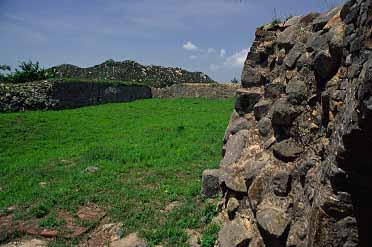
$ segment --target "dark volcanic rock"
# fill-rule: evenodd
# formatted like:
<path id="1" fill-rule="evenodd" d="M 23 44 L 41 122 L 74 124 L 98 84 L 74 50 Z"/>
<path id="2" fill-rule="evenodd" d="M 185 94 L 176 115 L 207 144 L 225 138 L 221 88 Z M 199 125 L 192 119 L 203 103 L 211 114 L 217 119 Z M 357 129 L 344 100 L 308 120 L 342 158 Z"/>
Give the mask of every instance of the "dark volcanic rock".
<path id="1" fill-rule="evenodd" d="M 251 111 L 252 105 L 240 113 L 252 124 L 246 131 L 246 144 L 242 155 L 224 171 L 223 202 L 221 206 L 221 216 L 226 226 L 237 219 L 246 219 L 249 229 L 258 229 L 249 237 L 237 228 L 238 235 L 226 230 L 220 232 L 219 239 L 239 239 L 226 241 L 226 246 L 297 247 L 346 247 L 352 246 L 367 247 L 372 246 L 372 236 L 370 232 L 370 222 L 372 222 L 372 207 L 369 198 L 372 192 L 372 164 L 370 154 L 372 135 L 372 30 L 372 2 L 368 0 L 349 0 L 343 7 L 332 10 L 324 14 L 312 14 L 275 25 L 266 25 L 255 32 L 261 36 L 257 37 L 251 50 L 258 54 L 263 47 L 271 47 L 270 53 L 265 52 L 266 56 L 259 59 L 248 56 L 244 66 L 243 74 L 252 69 L 264 74 L 267 83 L 254 89 L 258 91 L 264 91 L 262 98 L 254 104 L 254 117 Z M 242 148 L 237 148 L 237 153 L 241 154 Z M 301 53 L 303 43 L 306 50 Z"/>
<path id="2" fill-rule="evenodd" d="M 209 169 L 211 170 L 206 170 L 203 172 L 202 179 L 202 194 L 207 197 L 210 198 L 217 196 L 220 190 L 219 185 L 219 179 L 221 172 L 217 169 L 213 169 L 215 170 Z"/>
<path id="3" fill-rule="evenodd" d="M 262 93 L 256 90 L 250 90 L 238 89 L 236 95 L 236 99 L 235 108 L 238 113 L 242 115 L 245 113 L 252 112 L 254 108 L 254 105 L 259 101 L 262 96 Z"/>
<path id="4" fill-rule="evenodd" d="M 274 125 L 285 126 L 290 126 L 295 118 L 297 117 L 298 113 L 294 107 L 285 100 L 278 100 L 273 106 L 272 120 L 272 124 Z"/>
<path id="5" fill-rule="evenodd" d="M 268 113 L 271 107 L 272 103 L 273 102 L 269 99 L 262 99 L 264 100 L 260 100 L 254 107 L 254 114 L 255 116 L 257 121 L 258 121 Z"/>
<path id="6" fill-rule="evenodd" d="M 289 82 L 286 88 L 286 92 L 288 95 L 288 101 L 293 104 L 300 104 L 307 99 L 307 87 L 305 83 L 301 81 L 293 80 Z"/>

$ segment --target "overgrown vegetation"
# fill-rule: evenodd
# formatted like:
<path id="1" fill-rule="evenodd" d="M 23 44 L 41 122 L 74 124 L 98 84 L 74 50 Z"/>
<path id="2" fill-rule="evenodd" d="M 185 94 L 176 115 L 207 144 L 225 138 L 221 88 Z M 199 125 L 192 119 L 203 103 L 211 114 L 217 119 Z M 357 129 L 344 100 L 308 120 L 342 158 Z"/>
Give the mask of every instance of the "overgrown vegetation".
<path id="1" fill-rule="evenodd" d="M 215 224 L 210 224 L 203 233 L 202 236 L 201 243 L 201 247 L 213 247 L 218 237 L 218 233 L 220 229 L 220 226 Z"/>
<path id="2" fill-rule="evenodd" d="M 25 61 L 24 61 L 19 64 L 19 69 L 15 69 L 15 72 L 12 72 L 8 74 L 0 74 L 0 82 L 15 83 L 23 83 L 51 78 L 54 76 L 49 72 L 47 72 L 44 68 L 40 67 L 39 62 Z M 7 71 L 11 72 L 11 70 L 10 66 L 6 65 L 0 65 L 0 70 Z"/>
<path id="3" fill-rule="evenodd" d="M 153 99 L 121 104 L 111 104 L 70 110 L 0 114 L 0 211 L 16 204 L 15 218 L 24 221 L 37 218 L 43 219 L 40 224 L 47 228 L 63 227 L 64 223 L 55 218 L 60 209 L 75 214 L 80 206 L 92 203 L 106 209 L 111 222 L 123 222 L 123 233 L 139 232 L 151 245 L 162 244 L 166 246 L 188 246 L 186 229 L 204 229 L 216 213 L 215 205 L 204 202 L 200 195 L 201 173 L 205 169 L 218 167 L 223 134 L 233 105 L 233 100 L 179 99 L 168 100 Z M 201 242 L 206 246 L 213 241 L 217 229 L 209 227 L 204 232 Z M 181 205 L 168 212 L 161 211 L 176 200 Z M 63 239 L 58 239 L 55 245 L 60 246 L 72 244 Z M 92 166 L 99 168 L 95 173 L 86 172 L 86 168 Z"/>

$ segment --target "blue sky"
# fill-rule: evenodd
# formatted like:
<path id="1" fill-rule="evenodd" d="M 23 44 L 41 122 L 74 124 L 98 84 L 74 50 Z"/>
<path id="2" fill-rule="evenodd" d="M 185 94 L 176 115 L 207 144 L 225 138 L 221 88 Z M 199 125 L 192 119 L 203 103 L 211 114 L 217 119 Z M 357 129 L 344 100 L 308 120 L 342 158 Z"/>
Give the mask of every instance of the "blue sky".
<path id="1" fill-rule="evenodd" d="M 242 64 L 254 37 L 255 28 L 274 19 L 274 8 L 278 16 L 299 15 L 312 11 L 317 12 L 324 11 L 328 6 L 342 2 L 340 0 L 189 0 L 29 0 L 0 0 L 0 64 L 8 64 L 14 67 L 19 61 L 28 60 L 39 61 L 45 67 L 66 63 L 74 64 L 83 67 L 98 64 L 110 58 L 118 61 L 125 60 L 135 60 L 144 64 L 180 67 L 193 71 L 203 71 L 219 82 L 229 81 L 234 77 L 240 78 Z"/>

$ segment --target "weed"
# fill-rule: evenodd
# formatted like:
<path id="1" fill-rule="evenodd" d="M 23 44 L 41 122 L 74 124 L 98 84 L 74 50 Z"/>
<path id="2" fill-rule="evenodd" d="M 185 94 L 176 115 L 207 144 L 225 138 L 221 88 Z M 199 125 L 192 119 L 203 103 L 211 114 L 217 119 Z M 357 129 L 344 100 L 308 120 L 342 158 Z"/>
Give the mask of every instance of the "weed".
<path id="1" fill-rule="evenodd" d="M 215 224 L 210 224 L 203 233 L 202 235 L 201 242 L 201 247 L 213 247 L 216 241 L 218 236 L 218 232 L 220 231 L 220 226 Z"/>

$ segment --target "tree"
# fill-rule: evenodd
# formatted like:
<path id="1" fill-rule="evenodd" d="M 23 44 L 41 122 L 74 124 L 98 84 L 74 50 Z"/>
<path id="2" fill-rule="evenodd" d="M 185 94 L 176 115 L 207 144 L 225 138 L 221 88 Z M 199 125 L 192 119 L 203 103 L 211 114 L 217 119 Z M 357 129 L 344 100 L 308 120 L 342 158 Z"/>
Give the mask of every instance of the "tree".
<path id="1" fill-rule="evenodd" d="M 231 81 L 231 83 L 236 84 L 240 83 L 239 82 L 235 76 Z"/>
<path id="2" fill-rule="evenodd" d="M 2 64 L 4 65 L 0 65 L 0 71 L 11 71 L 11 67 L 8 65 Z M 7 76 L 2 73 L 0 73 L 0 82 L 4 82 Z"/>
<path id="3" fill-rule="evenodd" d="M 40 67 L 39 62 L 34 63 L 30 60 L 31 61 L 24 61 L 19 64 L 19 69 L 15 69 L 15 72 L 8 75 L 2 80 L 4 81 L 14 83 L 22 83 L 40 80 L 43 80 L 51 77 L 53 75 L 49 75 L 47 71 Z M 6 67 L 7 69 L 11 67 Z"/>

